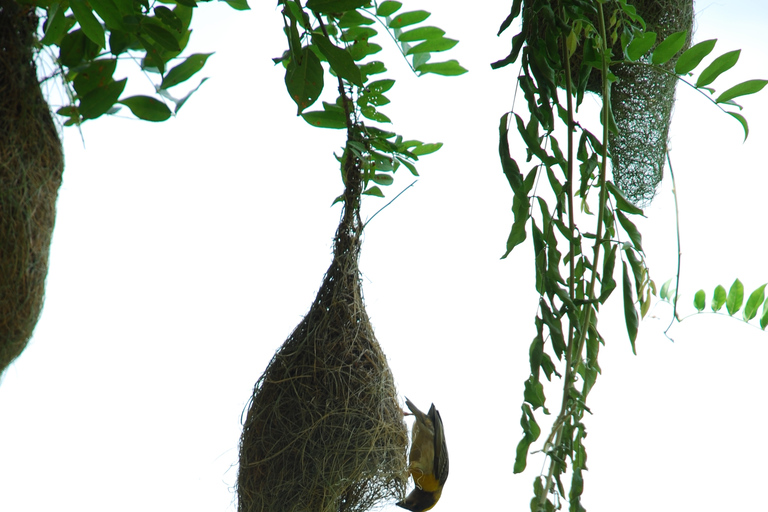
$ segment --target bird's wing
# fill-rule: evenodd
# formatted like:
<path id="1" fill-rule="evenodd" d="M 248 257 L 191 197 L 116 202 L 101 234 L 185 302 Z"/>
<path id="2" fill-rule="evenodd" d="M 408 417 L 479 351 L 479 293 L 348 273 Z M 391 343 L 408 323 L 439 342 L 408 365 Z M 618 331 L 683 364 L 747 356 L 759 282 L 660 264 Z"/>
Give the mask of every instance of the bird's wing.
<path id="1" fill-rule="evenodd" d="M 447 479 L 449 470 L 449 461 L 443 425 L 440 414 L 432 405 L 429 413 L 434 425 L 434 445 L 435 449 L 434 462 L 434 475 L 440 486 L 444 485 Z"/>

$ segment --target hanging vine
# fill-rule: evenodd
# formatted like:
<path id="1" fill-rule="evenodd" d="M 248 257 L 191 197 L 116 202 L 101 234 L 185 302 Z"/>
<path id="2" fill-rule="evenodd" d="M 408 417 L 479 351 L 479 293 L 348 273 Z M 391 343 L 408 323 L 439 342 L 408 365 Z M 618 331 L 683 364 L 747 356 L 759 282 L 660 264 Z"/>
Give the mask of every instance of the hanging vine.
<path id="1" fill-rule="evenodd" d="M 514 470 L 517 474 L 525 469 L 530 448 L 542 435 L 536 412 L 549 414 L 543 380 L 561 379 L 562 395 L 549 432 L 540 445 L 547 458 L 544 471 L 535 478 L 532 511 L 556 510 L 566 501 L 572 511 L 586 510 L 582 504 L 587 455 L 583 441 L 587 434 L 584 414 L 590 412 L 587 400 L 601 370 L 598 360 L 600 346 L 606 344 L 598 325 L 600 306 L 606 303 L 620 282 L 626 328 L 633 353 L 640 321 L 647 313 L 657 289 L 647 266 L 640 231 L 632 219 L 644 213 L 612 179 L 608 163 L 617 156 L 617 138 L 628 135 L 626 125 L 616 121 L 624 106 L 611 102 L 612 90 L 628 76 L 617 77 L 619 69 L 643 69 L 662 76 L 672 76 L 703 93 L 710 101 L 739 121 L 748 136 L 748 124 L 733 99 L 762 90 L 768 80 L 751 80 L 734 86 L 716 96 L 710 84 L 737 62 L 739 52 L 729 52 L 715 59 L 699 73 L 695 83 L 686 79 L 714 49 L 715 40 L 701 42 L 689 48 L 688 30 L 680 30 L 660 39 L 647 25 L 638 6 L 646 2 L 619 0 L 515 0 L 498 33 L 504 32 L 522 13 L 522 31 L 513 37 L 511 54 L 492 65 L 496 69 L 520 60 L 521 70 L 518 82 L 530 117 L 526 120 L 513 110 L 501 117 L 499 150 L 502 167 L 513 193 L 512 211 L 514 219 L 503 258 L 531 235 L 534 252 L 535 286 L 540 298 L 534 322 L 536 334 L 530 346 L 530 374 L 524 384 L 521 423 L 524 435 L 517 447 Z M 578 108 L 589 90 L 598 94 L 602 105 L 600 115 L 601 131 L 593 134 L 577 116 Z M 731 315 L 740 308 L 743 294 L 736 285 L 726 297 L 724 289 L 716 290 L 712 306 L 716 311 L 725 303 Z M 751 321 L 762 303 L 761 327 L 765 328 L 768 306 L 762 286 L 751 295 L 743 317 Z M 509 134 L 512 125 L 526 146 L 525 162 L 533 164 L 526 171 L 510 153 Z M 667 282 L 660 293 L 662 299 L 676 302 L 676 295 Z M 702 311 L 704 299 L 701 291 L 694 302 L 697 309 Z"/>

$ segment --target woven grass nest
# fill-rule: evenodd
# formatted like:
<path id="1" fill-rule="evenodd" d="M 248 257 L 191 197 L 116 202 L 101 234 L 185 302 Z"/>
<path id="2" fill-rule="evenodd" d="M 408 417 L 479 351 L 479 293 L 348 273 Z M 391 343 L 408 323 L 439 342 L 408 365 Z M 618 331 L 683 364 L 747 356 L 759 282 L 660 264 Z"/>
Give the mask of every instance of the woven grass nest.
<path id="1" fill-rule="evenodd" d="M 360 191 L 360 169 L 350 156 L 345 163 L 347 181 L 344 210 L 334 242 L 334 257 L 315 299 L 307 314 L 279 349 L 256 384 L 250 402 L 240 442 L 240 462 L 237 487 L 239 512 L 342 512 L 365 511 L 384 502 L 403 499 L 407 477 L 407 432 L 390 369 L 375 336 L 364 306 L 358 266 L 362 225 L 359 213 Z"/>
<path id="2" fill-rule="evenodd" d="M 34 8 L 21 6 L 12 0 L 0 0 L 0 374 L 25 348 L 32 334 L 42 309 L 50 243 L 55 220 L 55 205 L 63 171 L 63 155 L 60 141 L 47 104 L 41 93 L 34 63 L 32 46 L 38 23 Z"/>
<path id="3" fill-rule="evenodd" d="M 675 77 L 646 67 L 635 65 L 615 65 L 611 70 L 618 79 L 611 87 L 611 104 L 619 135 L 609 134 L 609 140 L 614 182 L 632 202 L 640 206 L 648 205 L 655 196 L 657 187 L 663 177 L 671 115 L 674 104 L 677 81 Z M 657 34 L 657 44 L 673 33 L 684 30 L 689 33 L 686 43 L 681 51 L 685 51 L 690 45 L 694 15 L 693 0 L 629 0 L 646 24 L 646 29 Z M 541 21 L 542 17 L 536 15 L 534 10 L 542 4 L 536 0 L 524 0 L 523 11 L 526 41 L 536 43 L 547 28 Z M 599 71 L 593 69 L 587 82 L 587 90 L 600 94 L 602 90 Z M 578 77 L 581 55 L 575 54 L 573 74 Z M 623 56 L 620 39 L 612 49 L 614 56 Z M 666 63 L 663 67 L 673 72 L 677 56 Z M 607 3 L 605 17 L 610 17 L 616 8 L 613 4 Z"/>

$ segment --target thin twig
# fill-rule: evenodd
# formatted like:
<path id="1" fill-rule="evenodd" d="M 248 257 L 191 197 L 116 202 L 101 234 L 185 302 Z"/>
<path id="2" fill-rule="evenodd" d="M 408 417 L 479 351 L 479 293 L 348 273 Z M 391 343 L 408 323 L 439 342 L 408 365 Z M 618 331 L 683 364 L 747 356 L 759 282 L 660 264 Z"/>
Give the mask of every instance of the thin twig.
<path id="1" fill-rule="evenodd" d="M 674 199 L 675 209 L 676 235 L 678 254 L 677 255 L 677 264 L 676 281 L 673 302 L 673 316 L 668 327 L 664 332 L 664 334 L 670 341 L 675 342 L 667 333 L 671 328 L 676 319 L 678 319 L 677 312 L 678 293 L 681 270 L 681 243 L 679 217 L 679 208 L 677 190 L 673 168 L 671 163 L 671 159 L 669 155 L 669 151 L 667 151 L 667 160 L 672 182 L 672 190 Z"/>
<path id="2" fill-rule="evenodd" d="M 411 184 L 406 187 L 400 192 L 391 200 L 381 208 L 372 215 L 363 225 L 362 230 L 364 230 L 374 217 L 391 204 L 397 199 L 406 191 L 414 185 L 419 180 L 414 180 Z"/>

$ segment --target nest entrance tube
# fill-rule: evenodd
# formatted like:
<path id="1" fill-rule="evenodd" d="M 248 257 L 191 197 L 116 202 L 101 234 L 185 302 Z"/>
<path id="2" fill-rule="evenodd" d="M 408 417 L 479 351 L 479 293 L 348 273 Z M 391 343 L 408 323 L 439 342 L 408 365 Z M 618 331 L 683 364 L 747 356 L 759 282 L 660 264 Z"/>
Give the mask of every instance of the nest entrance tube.
<path id="1" fill-rule="evenodd" d="M 384 501 L 403 499 L 407 477 L 407 433 L 390 369 L 375 336 L 364 306 L 358 266 L 362 226 L 359 210 L 362 186 L 359 163 L 349 150 L 343 163 L 346 185 L 342 216 L 334 241 L 334 257 L 315 299 L 307 314 L 279 349 L 255 385 L 240 440 L 240 463 L 237 486 L 238 512 L 363 512 Z"/>

